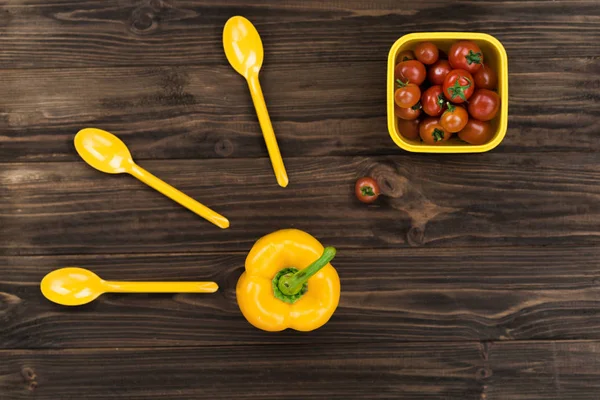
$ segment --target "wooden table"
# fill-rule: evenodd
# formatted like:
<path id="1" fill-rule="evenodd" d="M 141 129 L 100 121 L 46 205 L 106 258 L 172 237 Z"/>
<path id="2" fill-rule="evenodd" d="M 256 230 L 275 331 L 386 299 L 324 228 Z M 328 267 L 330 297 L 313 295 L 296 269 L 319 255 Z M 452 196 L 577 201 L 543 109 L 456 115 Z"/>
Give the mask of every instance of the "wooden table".
<path id="1" fill-rule="evenodd" d="M 567 1 L 253 1 L 22 0 L 3 2 L 0 12 L 0 399 L 392 399 L 600 399 L 600 62 L 600 4 L 597 0 Z M 509 130 L 503 143 L 491 153 L 468 155 L 413 155 L 395 147 L 386 128 L 385 77 L 387 50 L 397 38 L 411 31 L 487 31 L 506 46 L 510 67 Z M 338 248 L 337 266 L 343 288 L 339 310 L 325 327 L 309 334 L 289 331 L 272 335 L 250 327 L 238 310 L 234 290 L 249 248 L 262 235 L 285 227 L 299 228 Z M 84 164 L 74 150 L 73 137 L 78 130 L 92 125 L 120 135 L 141 165 L 231 219 L 231 229 L 221 231 L 128 176 L 105 175 Z M 216 280 L 222 289 L 214 295 L 107 295 L 87 306 L 67 310 L 43 299 L 38 281 L 52 269 L 74 265 L 89 268 L 106 279 Z M 227 65 L 220 37 L 226 19 L 239 13 L 255 22 L 265 45 L 262 85 L 291 181 L 288 189 L 277 187 L 245 82 Z M 353 181 L 363 175 L 375 176 L 386 197 L 367 207 L 353 197 Z"/>

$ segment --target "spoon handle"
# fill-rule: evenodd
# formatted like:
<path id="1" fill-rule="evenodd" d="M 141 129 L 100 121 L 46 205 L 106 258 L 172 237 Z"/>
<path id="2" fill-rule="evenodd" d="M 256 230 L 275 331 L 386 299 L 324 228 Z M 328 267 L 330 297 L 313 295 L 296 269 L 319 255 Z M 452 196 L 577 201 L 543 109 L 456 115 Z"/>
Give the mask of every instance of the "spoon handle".
<path id="1" fill-rule="evenodd" d="M 224 229 L 229 227 L 229 223 L 228 219 L 176 189 L 134 163 L 128 172 L 132 175 L 156 190 L 197 214 L 221 228 Z"/>
<path id="2" fill-rule="evenodd" d="M 214 282 L 138 282 L 116 281 L 105 281 L 106 292 L 123 293 L 215 293 L 218 289 L 218 285 Z"/>
<path id="3" fill-rule="evenodd" d="M 251 74 L 248 78 L 248 82 L 251 95 L 266 144 L 273 168 L 278 184 L 282 187 L 286 187 L 289 182 L 287 174 L 276 139 L 265 102 L 258 76 L 258 74 Z"/>

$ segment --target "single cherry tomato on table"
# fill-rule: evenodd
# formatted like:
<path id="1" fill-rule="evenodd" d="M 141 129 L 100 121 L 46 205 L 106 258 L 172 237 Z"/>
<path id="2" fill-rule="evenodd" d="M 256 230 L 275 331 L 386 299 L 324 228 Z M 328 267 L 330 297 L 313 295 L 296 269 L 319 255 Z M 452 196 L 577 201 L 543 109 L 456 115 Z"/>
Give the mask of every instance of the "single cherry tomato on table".
<path id="1" fill-rule="evenodd" d="M 438 60 L 439 56 L 439 51 L 436 45 L 430 42 L 422 42 L 415 46 L 414 52 L 416 59 L 424 64 L 429 65 L 433 64 Z"/>
<path id="2" fill-rule="evenodd" d="M 400 52 L 397 57 L 397 62 L 407 61 L 416 59 L 414 52 L 410 50 L 406 50 Z"/>
<path id="3" fill-rule="evenodd" d="M 454 103 L 462 103 L 468 100 L 472 95 L 474 91 L 474 83 L 472 75 L 467 70 L 457 69 L 451 71 L 446 77 L 443 84 L 443 93 L 445 97 Z"/>
<path id="4" fill-rule="evenodd" d="M 453 44 L 449 50 L 448 59 L 451 66 L 455 69 L 463 69 L 473 74 L 479 70 L 483 62 L 483 54 L 478 45 L 471 41 L 466 40 L 462 41 L 459 41 Z"/>
<path id="5" fill-rule="evenodd" d="M 377 183 L 373 178 L 367 177 L 362 178 L 358 179 L 355 185 L 355 194 L 359 201 L 366 203 L 371 203 L 375 201 L 379 197 L 380 191 L 379 185 Z"/>
<path id="6" fill-rule="evenodd" d="M 434 145 L 446 141 L 451 137 L 451 133 L 446 132 L 440 123 L 438 118 L 430 117 L 422 122 L 419 127 L 419 134 L 422 140 L 427 144 Z"/>
<path id="7" fill-rule="evenodd" d="M 419 138 L 419 127 L 420 121 L 418 118 L 413 120 L 409 120 L 399 119 L 398 122 L 398 130 L 405 139 L 415 140 Z"/>
<path id="8" fill-rule="evenodd" d="M 485 89 L 477 89 L 470 99 L 468 107 L 469 112 L 473 118 L 483 121 L 489 121 L 495 117 L 500 107 L 500 98 L 495 92 Z"/>
<path id="9" fill-rule="evenodd" d="M 396 65 L 395 70 L 395 78 L 400 80 L 405 83 L 413 83 L 417 85 L 421 85 L 424 81 L 426 77 L 426 70 L 424 64 L 416 60 L 409 60 L 407 61 L 403 61 Z"/>
<path id="10" fill-rule="evenodd" d="M 442 88 L 439 84 L 434 86 L 432 86 L 423 92 L 421 98 L 421 104 L 424 112 L 430 116 L 438 116 L 442 114 L 443 108 L 446 102 L 442 92 Z"/>
<path id="11" fill-rule="evenodd" d="M 405 83 L 400 80 L 396 80 L 399 87 L 394 94 L 395 104 L 402 108 L 408 108 L 412 107 L 418 103 L 421 96 L 421 92 L 419 87 L 413 83 Z"/>
<path id="12" fill-rule="evenodd" d="M 487 89 L 491 90 L 496 89 L 497 83 L 498 78 L 496 72 L 487 64 L 482 64 L 481 68 L 473 75 L 475 84 L 477 88 Z"/>
<path id="13" fill-rule="evenodd" d="M 458 137 L 462 140 L 468 143 L 475 145 L 481 145 L 486 143 L 490 141 L 493 137 L 493 133 L 489 122 L 482 121 L 472 118 L 470 118 L 464 128 L 458 133 Z"/>
<path id="14" fill-rule="evenodd" d="M 427 77 L 430 82 L 434 85 L 442 85 L 446 77 L 450 72 L 452 68 L 447 60 L 439 60 L 432 65 L 429 69 L 427 73 Z"/>
<path id="15" fill-rule="evenodd" d="M 394 112 L 397 117 L 404 120 L 414 120 L 420 116 L 421 112 L 421 108 L 420 102 L 411 107 L 405 108 L 400 107 L 397 105 L 394 106 Z"/>
<path id="16" fill-rule="evenodd" d="M 461 106 L 459 106 L 448 103 L 447 106 L 448 108 L 444 112 L 440 118 L 440 124 L 444 128 L 446 132 L 455 133 L 463 129 L 467 123 L 469 119 L 469 117 L 466 109 Z"/>

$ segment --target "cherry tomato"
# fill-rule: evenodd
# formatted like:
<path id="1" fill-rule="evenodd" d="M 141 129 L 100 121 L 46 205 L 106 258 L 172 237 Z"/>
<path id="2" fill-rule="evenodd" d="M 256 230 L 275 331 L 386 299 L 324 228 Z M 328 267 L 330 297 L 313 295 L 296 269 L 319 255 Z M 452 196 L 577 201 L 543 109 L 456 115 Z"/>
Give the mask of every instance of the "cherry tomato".
<path id="1" fill-rule="evenodd" d="M 415 140 L 419 138 L 419 127 L 420 119 L 408 120 L 398 119 L 398 130 L 401 134 L 404 137 L 411 140 Z"/>
<path id="2" fill-rule="evenodd" d="M 444 128 L 446 132 L 455 133 L 463 129 L 467 123 L 469 119 L 469 117 L 466 109 L 461 106 L 453 105 L 448 102 L 448 107 L 445 111 L 440 118 L 440 125 Z"/>
<path id="3" fill-rule="evenodd" d="M 470 73 L 474 73 L 479 70 L 483 61 L 483 54 L 480 48 L 474 42 L 465 40 L 466 41 L 460 41 L 453 44 L 450 49 L 448 58 L 451 66 L 455 69 L 464 69 Z"/>
<path id="4" fill-rule="evenodd" d="M 371 203 L 375 201 L 378 197 L 380 193 L 380 189 L 378 184 L 373 178 L 367 177 L 362 178 L 358 179 L 355 185 L 355 194 L 358 200 L 364 203 Z"/>
<path id="5" fill-rule="evenodd" d="M 424 112 L 430 116 L 438 116 L 442 114 L 443 108 L 447 100 L 443 96 L 442 92 L 442 88 L 440 85 L 436 85 L 430 87 L 422 93 L 421 100 L 422 107 Z"/>
<path id="6" fill-rule="evenodd" d="M 426 77 L 426 70 L 424 65 L 420 62 L 416 60 L 409 60 L 398 63 L 395 69 L 395 78 L 400 80 L 406 83 L 413 83 L 417 85 L 421 85 L 424 81 Z"/>
<path id="7" fill-rule="evenodd" d="M 419 133 L 422 140 L 427 144 L 434 145 L 446 141 L 451 137 L 451 133 L 446 132 L 440 123 L 438 118 L 430 117 L 422 122 L 419 128 Z"/>
<path id="8" fill-rule="evenodd" d="M 455 103 L 462 103 L 468 100 L 474 92 L 474 82 L 472 76 L 467 70 L 457 69 L 451 71 L 446 77 L 443 84 L 443 93 L 446 98 Z"/>
<path id="9" fill-rule="evenodd" d="M 463 129 L 458 133 L 459 138 L 464 141 L 471 144 L 476 145 L 481 145 L 486 143 L 490 141 L 493 137 L 493 133 L 489 122 L 480 121 L 471 117 Z"/>
<path id="10" fill-rule="evenodd" d="M 470 99 L 468 107 L 469 112 L 473 118 L 483 121 L 489 121 L 495 117 L 500 107 L 500 98 L 495 92 L 485 89 L 477 89 Z"/>
<path id="11" fill-rule="evenodd" d="M 399 62 L 411 60 L 415 60 L 416 58 L 414 52 L 410 50 L 406 50 L 400 52 L 397 57 L 397 62 Z"/>
<path id="12" fill-rule="evenodd" d="M 481 68 L 473 75 L 475 83 L 477 88 L 487 89 L 491 90 L 496 89 L 497 81 L 497 75 L 495 71 L 487 64 L 482 64 Z"/>
<path id="13" fill-rule="evenodd" d="M 420 116 L 421 112 L 421 106 L 418 102 L 417 104 L 411 107 L 407 108 L 402 108 L 395 104 L 394 111 L 395 115 L 399 118 L 405 120 L 415 120 Z"/>
<path id="14" fill-rule="evenodd" d="M 438 60 L 439 52 L 437 46 L 430 42 L 420 42 L 415 48 L 414 52 L 416 59 L 424 64 L 429 65 L 434 63 Z"/>
<path id="15" fill-rule="evenodd" d="M 419 87 L 413 83 L 406 84 L 399 80 L 397 82 L 399 87 L 395 92 L 394 97 L 396 105 L 402 108 L 407 108 L 415 106 L 419 101 L 421 96 L 421 92 Z"/>
<path id="16" fill-rule="evenodd" d="M 444 80 L 448 74 L 452 69 L 452 68 L 447 60 L 439 60 L 431 66 L 428 71 L 427 76 L 428 80 L 434 85 L 442 85 L 444 82 Z"/>

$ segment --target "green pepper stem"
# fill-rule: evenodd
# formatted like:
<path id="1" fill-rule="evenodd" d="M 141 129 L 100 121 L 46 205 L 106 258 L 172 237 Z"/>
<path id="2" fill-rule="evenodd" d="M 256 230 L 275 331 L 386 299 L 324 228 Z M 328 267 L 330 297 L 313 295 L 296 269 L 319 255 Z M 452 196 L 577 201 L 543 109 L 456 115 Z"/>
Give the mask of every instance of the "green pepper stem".
<path id="1" fill-rule="evenodd" d="M 306 268 L 298 271 L 295 273 L 282 276 L 279 280 L 278 285 L 279 290 L 285 295 L 292 296 L 298 293 L 302 288 L 304 283 L 330 262 L 336 256 L 336 249 L 333 247 L 326 247 L 320 257 Z"/>

